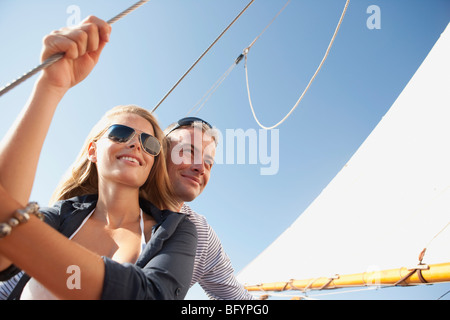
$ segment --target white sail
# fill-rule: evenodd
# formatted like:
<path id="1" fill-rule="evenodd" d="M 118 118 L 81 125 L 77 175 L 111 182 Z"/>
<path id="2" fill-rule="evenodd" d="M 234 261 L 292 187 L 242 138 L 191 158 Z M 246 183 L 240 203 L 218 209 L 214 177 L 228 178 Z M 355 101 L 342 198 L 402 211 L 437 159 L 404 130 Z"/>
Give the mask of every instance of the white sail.
<path id="1" fill-rule="evenodd" d="M 450 23 L 420 67 L 385 116 L 345 166 L 313 202 L 285 232 L 239 273 L 238 280 L 249 285 L 295 279 L 304 279 L 412 266 L 417 265 L 419 254 L 424 247 L 428 246 L 423 262 L 428 264 L 450 262 L 450 225 L 434 238 L 450 221 Z"/>

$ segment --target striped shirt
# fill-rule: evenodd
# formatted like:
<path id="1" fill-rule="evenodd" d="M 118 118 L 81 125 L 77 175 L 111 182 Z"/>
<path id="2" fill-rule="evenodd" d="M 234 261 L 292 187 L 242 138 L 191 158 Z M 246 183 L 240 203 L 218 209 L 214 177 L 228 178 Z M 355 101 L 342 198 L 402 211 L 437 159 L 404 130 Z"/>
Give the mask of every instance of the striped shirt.
<path id="1" fill-rule="evenodd" d="M 180 212 L 186 214 L 190 220 L 194 223 L 197 229 L 198 237 L 198 242 L 194 265 L 193 276 L 191 282 L 191 287 L 198 282 L 209 298 L 215 300 L 249 300 L 254 298 L 237 280 L 234 275 L 234 270 L 228 257 L 225 252 L 217 235 L 207 221 L 205 217 L 192 210 L 188 205 L 184 204 Z M 21 277 L 23 273 L 22 272 L 5 282 L 0 282 L 0 300 L 5 300 L 10 294 Z"/>
<path id="2" fill-rule="evenodd" d="M 7 281 L 3 282 L 0 282 L 0 300 L 7 300 L 7 299 L 9 295 L 13 290 L 18 282 L 22 276 L 24 272 L 21 272 L 15 276 Z"/>
<path id="3" fill-rule="evenodd" d="M 249 300 L 254 298 L 237 280 L 234 275 L 234 271 L 230 260 L 226 254 L 217 235 L 207 221 L 205 217 L 192 210 L 188 205 L 184 204 L 181 210 L 196 226 L 198 235 L 198 240 L 192 281 L 191 282 L 191 287 L 198 282 L 210 299 L 219 300 Z"/>

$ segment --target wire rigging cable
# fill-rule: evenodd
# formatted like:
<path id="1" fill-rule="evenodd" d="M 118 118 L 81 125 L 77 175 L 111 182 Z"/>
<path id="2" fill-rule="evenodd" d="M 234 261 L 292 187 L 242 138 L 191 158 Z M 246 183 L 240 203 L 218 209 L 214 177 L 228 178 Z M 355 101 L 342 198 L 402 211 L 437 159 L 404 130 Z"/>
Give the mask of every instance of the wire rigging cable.
<path id="1" fill-rule="evenodd" d="M 205 105 L 206 103 L 223 82 L 233 70 L 238 63 L 237 59 L 227 70 L 213 85 L 204 95 L 188 112 L 186 115 L 187 117 L 198 105 L 199 107 L 197 111 L 196 111 L 194 115 L 197 115 Z"/>
<path id="2" fill-rule="evenodd" d="M 54 63 L 58 61 L 64 57 L 64 53 L 58 53 L 48 58 L 44 62 L 28 72 L 19 78 L 8 84 L 0 90 L 0 96 L 8 92 L 42 70 L 48 67 Z M 116 22 L 132 12 L 151 0 L 142 0 L 137 2 L 133 5 L 128 8 L 111 19 L 107 21 L 108 24 L 112 24 Z"/>
<path id="3" fill-rule="evenodd" d="M 191 109 L 185 116 L 189 115 L 200 103 L 200 106 L 196 112 L 195 115 L 204 107 L 206 103 L 212 95 L 218 88 L 226 78 L 240 62 L 244 58 L 244 54 L 246 54 L 254 44 L 270 26 L 281 13 L 287 6 L 291 0 L 288 0 L 284 6 L 275 16 L 267 26 L 263 30 L 252 42 L 244 51 L 245 52 L 237 57 L 233 63 L 229 68 L 216 82 L 207 92 Z"/>
<path id="4" fill-rule="evenodd" d="M 152 111 L 152 113 L 156 111 L 158 108 L 173 91 L 179 84 L 190 72 L 207 53 L 218 41 L 228 30 L 241 16 L 250 6 L 254 1 L 255 0 L 251 0 L 247 5 L 238 15 L 225 29 L 216 39 L 203 53 L 196 61 L 185 73 L 169 91 L 162 99 L 154 108 Z"/>
<path id="5" fill-rule="evenodd" d="M 346 13 L 350 0 L 347 0 L 339 21 L 331 40 L 324 56 L 321 62 L 302 94 L 298 100 L 284 118 L 274 125 L 270 127 L 267 127 L 261 124 L 256 115 L 254 109 L 251 98 L 249 86 L 248 70 L 247 65 L 247 55 L 251 46 L 253 46 L 257 39 L 264 33 L 267 28 L 253 41 L 249 47 L 244 50 L 245 60 L 245 68 L 246 82 L 249 102 L 253 116 L 255 120 L 261 128 L 268 130 L 274 129 L 283 123 L 293 112 L 298 106 L 301 101 L 309 89 L 312 83 L 321 69 L 329 54 L 331 48 L 342 23 L 344 17 Z M 287 5 L 277 14 L 277 16 L 282 12 Z M 271 24 L 276 17 L 275 17 L 269 25 Z"/>
<path id="6" fill-rule="evenodd" d="M 277 18 L 286 8 L 290 2 L 292 0 L 288 0 L 284 6 L 282 8 L 274 17 L 266 26 L 263 30 L 252 42 L 244 51 L 245 56 L 249 51 L 251 48 L 256 42 L 266 31 L 273 23 Z"/>
<path id="7" fill-rule="evenodd" d="M 186 115 L 187 117 L 199 104 L 200 106 L 196 112 L 195 115 L 197 115 L 205 105 L 208 100 L 210 99 L 213 94 L 219 87 L 229 75 L 233 70 L 240 62 L 244 57 L 243 53 L 241 55 L 237 57 L 233 63 L 228 69 L 213 85 L 207 92 L 190 110 Z"/>

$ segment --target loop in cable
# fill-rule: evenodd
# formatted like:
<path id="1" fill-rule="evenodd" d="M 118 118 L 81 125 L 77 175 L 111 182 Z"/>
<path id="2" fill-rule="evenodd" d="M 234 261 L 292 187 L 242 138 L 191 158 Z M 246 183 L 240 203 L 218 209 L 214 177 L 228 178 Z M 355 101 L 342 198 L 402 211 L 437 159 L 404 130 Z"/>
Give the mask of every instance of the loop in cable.
<path id="1" fill-rule="evenodd" d="M 255 120 L 261 128 L 268 130 L 274 129 L 283 123 L 293 112 L 298 106 L 301 101 L 309 89 L 312 83 L 321 69 L 324 63 L 328 56 L 335 39 L 347 10 L 350 0 L 347 0 L 343 11 L 339 21 L 332 38 L 324 56 L 316 71 L 309 82 L 307 86 L 300 97 L 296 103 L 283 119 L 276 124 L 270 127 L 267 127 L 261 124 L 256 115 L 254 109 L 252 102 L 250 93 L 248 76 L 247 59 L 247 55 L 251 47 L 254 43 L 259 37 L 253 41 L 251 45 L 244 50 L 245 60 L 245 70 L 247 90 L 249 102 L 252 113 Z"/>

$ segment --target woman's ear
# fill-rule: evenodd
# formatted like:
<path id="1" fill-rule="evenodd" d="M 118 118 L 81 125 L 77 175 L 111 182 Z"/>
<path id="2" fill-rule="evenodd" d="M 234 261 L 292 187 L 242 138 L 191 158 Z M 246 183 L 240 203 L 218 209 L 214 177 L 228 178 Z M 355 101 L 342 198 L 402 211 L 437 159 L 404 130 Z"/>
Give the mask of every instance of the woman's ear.
<path id="1" fill-rule="evenodd" d="M 93 141 L 91 142 L 90 143 L 88 149 L 88 158 L 92 163 L 96 163 L 97 161 L 97 155 L 96 151 L 97 147 L 95 142 Z"/>

